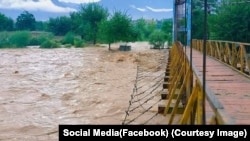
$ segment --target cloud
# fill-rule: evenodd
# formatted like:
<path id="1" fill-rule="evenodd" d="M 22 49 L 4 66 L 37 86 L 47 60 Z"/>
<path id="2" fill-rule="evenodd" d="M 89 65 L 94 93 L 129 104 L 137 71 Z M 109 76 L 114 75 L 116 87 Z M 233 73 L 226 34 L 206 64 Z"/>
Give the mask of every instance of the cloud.
<path id="1" fill-rule="evenodd" d="M 66 7 L 61 7 L 56 5 L 50 0 L 0 0 L 0 8 L 5 9 L 18 9 L 32 11 L 41 11 L 52 12 L 65 13 L 75 11 L 77 10 L 72 8 Z"/>
<path id="2" fill-rule="evenodd" d="M 139 11 L 143 12 L 148 11 L 144 8 L 139 8 L 134 5 L 130 5 L 130 7 L 131 7 L 138 10 Z"/>
<path id="3" fill-rule="evenodd" d="M 154 12 L 170 12 L 174 10 L 172 9 L 157 9 L 147 6 L 146 7 L 146 8 Z"/>
<path id="4" fill-rule="evenodd" d="M 141 8 L 137 7 L 134 5 L 130 5 L 130 7 L 142 12 L 148 11 L 147 10 L 147 9 L 153 12 L 170 12 L 174 10 L 172 9 L 156 9 L 149 6 L 144 6 L 147 8 Z"/>
<path id="5" fill-rule="evenodd" d="M 101 0 L 58 0 L 59 2 L 72 3 L 78 4 L 85 3 L 98 2 Z"/>

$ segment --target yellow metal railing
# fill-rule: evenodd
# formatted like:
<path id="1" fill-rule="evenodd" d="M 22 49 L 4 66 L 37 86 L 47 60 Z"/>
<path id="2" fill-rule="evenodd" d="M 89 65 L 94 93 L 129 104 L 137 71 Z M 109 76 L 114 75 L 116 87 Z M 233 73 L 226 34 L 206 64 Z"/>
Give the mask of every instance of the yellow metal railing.
<path id="1" fill-rule="evenodd" d="M 207 87 L 205 88 L 206 108 L 206 113 L 203 113 L 203 90 L 202 79 L 194 66 L 190 66 L 190 58 L 187 57 L 183 48 L 180 42 L 175 42 L 172 47 L 170 51 L 170 61 L 167 68 L 168 74 L 167 72 L 169 78 L 167 83 L 169 84 L 168 89 L 167 87 L 168 95 L 164 111 L 165 116 L 169 115 L 169 119 L 168 124 L 201 124 L 205 123 L 210 124 L 234 124 L 233 120 L 226 114 L 222 105 L 216 98 L 213 92 Z M 203 114 L 207 115 L 207 121 L 203 121 Z M 174 122 L 177 118 L 178 121 Z"/>
<path id="2" fill-rule="evenodd" d="M 244 74 L 245 75 L 250 76 L 250 43 L 243 43 L 237 42 L 223 41 L 209 40 L 206 42 L 207 54 L 208 55 L 217 59 L 224 63 L 228 64 L 228 65 Z M 192 47 L 202 52 L 203 52 L 203 40 L 192 39 Z"/>

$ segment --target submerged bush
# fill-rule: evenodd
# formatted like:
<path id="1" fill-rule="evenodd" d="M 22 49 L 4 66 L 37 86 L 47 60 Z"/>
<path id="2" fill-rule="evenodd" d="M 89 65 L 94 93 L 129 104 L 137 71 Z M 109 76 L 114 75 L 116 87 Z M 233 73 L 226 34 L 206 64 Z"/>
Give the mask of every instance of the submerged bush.
<path id="1" fill-rule="evenodd" d="M 22 47 L 26 47 L 28 45 L 31 38 L 31 36 L 30 32 L 26 31 L 17 31 L 13 33 L 10 37 L 9 41 L 12 47 L 12 45 L 15 47 L 21 48 Z"/>
<path id="2" fill-rule="evenodd" d="M 75 38 L 74 41 L 74 46 L 77 47 L 84 47 L 84 41 L 78 38 Z"/>
<path id="3" fill-rule="evenodd" d="M 49 48 L 59 47 L 60 45 L 60 43 L 55 40 L 50 42 L 47 41 L 50 40 L 54 39 L 54 35 L 52 33 L 46 32 L 42 32 L 36 31 L 38 32 L 22 31 L 15 31 L 13 32 L 0 32 L 0 48 L 21 48 L 25 47 L 29 45 L 36 45 L 38 46 L 44 43 L 43 47 L 45 47 L 45 46 Z M 48 42 L 45 42 L 46 41 Z"/>
<path id="4" fill-rule="evenodd" d="M 0 48 L 3 48 L 10 47 L 10 43 L 9 40 L 10 36 L 8 32 L 0 32 Z"/>
<path id="5" fill-rule="evenodd" d="M 66 44 L 64 45 L 67 49 L 68 48 L 72 47 L 72 44 Z"/>
<path id="6" fill-rule="evenodd" d="M 149 42 L 152 46 L 153 45 L 154 48 L 159 48 L 163 47 L 165 40 L 165 36 L 164 32 L 163 32 L 159 30 L 156 30 L 150 34 L 149 38 Z"/>
<path id="7" fill-rule="evenodd" d="M 72 32 L 68 32 L 64 37 L 61 42 L 63 44 L 69 44 L 73 45 L 74 43 L 75 36 Z"/>
<path id="8" fill-rule="evenodd" d="M 40 48 L 56 48 L 60 47 L 60 44 L 55 41 L 51 40 L 47 40 L 45 41 L 41 44 Z"/>
<path id="9" fill-rule="evenodd" d="M 41 45 L 43 42 L 51 39 L 54 38 L 53 34 L 45 32 L 42 32 L 37 35 L 32 36 L 31 40 L 30 41 L 29 45 Z"/>

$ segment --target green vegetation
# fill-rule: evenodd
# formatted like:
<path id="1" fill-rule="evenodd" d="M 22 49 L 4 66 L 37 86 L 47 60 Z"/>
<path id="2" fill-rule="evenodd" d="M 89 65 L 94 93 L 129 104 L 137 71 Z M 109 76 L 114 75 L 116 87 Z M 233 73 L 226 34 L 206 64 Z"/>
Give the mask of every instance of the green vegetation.
<path id="1" fill-rule="evenodd" d="M 149 39 L 149 43 L 152 44 L 155 49 L 159 49 L 159 48 L 163 47 L 166 40 L 165 39 L 165 33 L 163 31 L 159 30 L 153 30 L 155 31 L 151 34 L 150 35 Z"/>
<path id="2" fill-rule="evenodd" d="M 116 11 L 110 14 L 106 8 L 96 3 L 90 3 L 88 4 L 82 5 L 79 11 L 70 13 L 69 16 L 63 16 L 49 19 L 48 21 L 37 21 L 32 13 L 24 11 L 14 20 L 0 13 L 0 48 L 12 47 L 24 47 L 28 45 L 41 45 L 42 48 L 67 47 L 71 46 L 78 47 L 83 47 L 87 44 L 105 43 L 109 44 L 109 49 L 111 48 L 111 44 L 117 42 L 123 41 L 124 43 L 136 41 L 149 41 L 152 46 L 159 48 L 165 41 L 172 45 L 172 19 L 152 20 L 141 19 L 133 20 L 126 12 Z M 221 4 L 216 4 L 217 0 L 208 0 L 209 5 L 208 8 L 208 39 L 226 40 L 244 42 L 250 42 L 250 16 L 250 4 L 243 4 L 241 0 L 221 0 Z M 198 39 L 203 39 L 203 26 L 204 6 L 203 1 L 193 1 L 192 10 L 193 8 L 192 19 L 192 37 Z M 178 35 L 178 39 L 185 41 L 186 37 L 184 32 Z M 185 20 L 180 19 L 180 24 L 185 26 Z M 239 1 L 242 3 L 236 4 L 231 4 Z"/>
<path id="3" fill-rule="evenodd" d="M 5 47 L 12 48 L 21 48 L 25 47 L 29 44 L 31 37 L 31 36 L 30 32 L 24 31 L 17 31 L 15 32 L 0 32 L 0 48 L 7 48 Z"/>
<path id="4" fill-rule="evenodd" d="M 45 32 L 37 32 L 23 31 L 19 31 L 11 32 L 3 31 L 5 32 L 0 32 L 0 48 L 23 48 L 29 45 L 33 45 L 32 46 L 36 45 L 40 45 L 44 42 L 48 40 L 53 39 L 54 37 L 51 33 Z"/>
<path id="5" fill-rule="evenodd" d="M 97 3 L 90 3 L 86 5 L 82 5 L 80 11 L 78 12 L 70 13 L 73 24 L 73 26 L 72 28 L 73 32 L 79 35 L 85 40 L 93 43 L 95 45 L 98 38 L 98 30 L 99 30 L 98 26 L 102 21 L 106 20 L 109 14 L 107 9 Z"/>
<path id="6" fill-rule="evenodd" d="M 247 17 L 250 17 L 250 5 L 241 0 L 221 0 L 220 4 L 216 4 L 217 0 L 208 0 L 208 3 L 212 3 L 208 5 L 208 38 L 214 40 L 224 40 L 242 42 L 250 42 L 250 19 Z M 204 10 L 204 6 L 202 1 L 194 1 L 192 6 L 193 10 L 192 27 L 192 34 L 193 38 L 199 39 L 203 39 L 203 24 Z"/>
<path id="7" fill-rule="evenodd" d="M 63 38 L 61 41 L 62 44 L 69 44 L 73 45 L 74 43 L 75 36 L 72 32 L 68 32 Z"/>
<path id="8" fill-rule="evenodd" d="M 32 36 L 30 40 L 29 45 L 37 45 L 37 46 L 42 44 L 44 41 L 49 40 L 54 38 L 54 35 L 52 33 L 46 32 L 31 32 Z"/>
<path id="9" fill-rule="evenodd" d="M 9 37 L 10 37 L 9 33 L 7 32 L 0 32 L 0 48 L 3 48 L 10 47 Z"/>
<path id="10" fill-rule="evenodd" d="M 222 5 L 217 8 L 216 13 L 211 15 L 210 20 L 211 23 L 215 23 L 213 24 L 209 24 L 210 28 L 210 34 L 213 34 L 213 38 L 217 38 L 217 39 L 234 41 L 243 42 L 250 42 L 250 18 L 249 20 L 250 14 L 250 7 L 249 3 L 230 4 L 228 3 L 237 2 L 243 2 L 239 0 L 226 0 L 228 1 L 223 1 Z"/>
<path id="11" fill-rule="evenodd" d="M 40 48 L 56 48 L 60 47 L 60 43 L 59 43 L 54 40 L 48 40 L 44 41 L 41 45 Z"/>
<path id="12" fill-rule="evenodd" d="M 1 22 L 0 27 L 0 31 L 12 31 L 14 27 L 14 21 L 10 18 L 9 18 L 4 15 L 0 13 L 0 24 Z"/>
<path id="13" fill-rule="evenodd" d="M 0 13 L 0 19 L 1 23 L 3 23 L 0 27 L 1 36 L 0 39 L 0 47 L 24 47 L 28 45 L 36 45 L 42 48 L 71 47 L 84 47 L 86 44 L 107 43 L 109 44 L 109 49 L 111 48 L 111 44 L 117 42 L 121 41 L 125 43 L 136 41 L 148 41 L 152 38 L 160 31 L 161 40 L 170 41 L 171 39 L 172 20 L 147 20 L 142 18 L 138 20 L 133 20 L 126 12 L 116 11 L 114 13 L 110 14 L 107 9 L 97 3 L 91 3 L 82 5 L 79 11 L 70 13 L 69 17 L 65 16 L 51 18 L 47 21 L 36 21 L 36 20 L 33 14 L 27 11 L 23 11 L 17 18 L 15 24 L 12 19 Z M 1 32 L 2 31 L 14 31 L 12 32 Z M 155 37 L 154 41 L 158 39 Z"/>
<path id="14" fill-rule="evenodd" d="M 71 46 L 78 47 L 84 47 L 84 42 L 80 37 L 75 35 L 74 33 L 70 32 L 68 32 L 63 38 L 60 42 L 66 47 L 73 47 Z"/>
<path id="15" fill-rule="evenodd" d="M 16 20 L 17 20 L 16 22 L 16 26 L 17 30 L 31 30 L 29 31 L 35 30 L 35 25 L 36 21 L 34 15 L 28 12 L 29 11 L 25 11 L 23 12 L 18 16 Z"/>
<path id="16" fill-rule="evenodd" d="M 164 19 L 162 22 L 161 30 L 164 34 L 164 39 L 169 43 L 167 44 L 172 44 L 172 28 L 173 26 L 172 19 Z"/>
<path id="17" fill-rule="evenodd" d="M 18 32 L 14 32 L 10 37 L 9 42 L 13 44 L 14 46 L 12 47 L 26 47 L 28 45 L 31 38 L 31 36 L 30 32 L 24 31 L 16 31 Z"/>
<path id="18" fill-rule="evenodd" d="M 132 20 L 127 14 L 120 11 L 116 11 L 109 20 L 103 21 L 103 22 L 99 24 L 99 33 L 101 41 L 103 41 L 109 44 L 109 51 L 111 47 L 111 43 L 117 42 L 118 41 L 122 41 L 126 42 L 133 41 L 137 40 L 137 32 L 132 24 Z"/>
<path id="19" fill-rule="evenodd" d="M 83 47 L 85 46 L 84 41 L 82 39 L 78 38 L 74 38 L 74 44 L 73 45 L 78 48 Z"/>
<path id="20" fill-rule="evenodd" d="M 54 35 L 59 36 L 63 36 L 71 30 L 71 20 L 70 18 L 65 16 L 60 16 L 62 17 L 52 18 L 49 19 L 47 27 L 48 27 L 48 31 L 53 33 Z"/>

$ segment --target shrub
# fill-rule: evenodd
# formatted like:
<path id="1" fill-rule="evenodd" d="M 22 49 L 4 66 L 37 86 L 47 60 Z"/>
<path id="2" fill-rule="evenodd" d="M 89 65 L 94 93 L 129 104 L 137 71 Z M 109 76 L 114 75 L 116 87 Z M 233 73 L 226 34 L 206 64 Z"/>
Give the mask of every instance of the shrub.
<path id="1" fill-rule="evenodd" d="M 60 46 L 60 44 L 52 40 L 48 40 L 44 41 L 41 45 L 40 48 L 56 48 Z"/>
<path id="2" fill-rule="evenodd" d="M 61 47 L 61 45 L 60 41 L 56 40 L 52 40 L 52 48 L 57 48 Z"/>
<path id="3" fill-rule="evenodd" d="M 32 37 L 30 41 L 29 45 L 40 45 L 47 40 L 49 40 L 53 38 L 54 38 L 53 34 L 45 32 L 41 32 L 43 33 L 39 33 L 39 34 Z"/>
<path id="4" fill-rule="evenodd" d="M 159 30 L 156 30 L 150 34 L 149 38 L 149 42 L 152 46 L 153 45 L 154 48 L 159 48 L 163 47 L 165 40 L 165 36 L 164 32 L 163 32 Z"/>
<path id="5" fill-rule="evenodd" d="M 63 44 L 69 44 L 73 45 L 74 43 L 74 38 L 75 38 L 73 33 L 72 32 L 68 32 L 64 37 L 61 42 Z"/>
<path id="6" fill-rule="evenodd" d="M 14 32 L 11 36 L 10 39 L 10 43 L 12 44 L 16 47 L 26 47 L 29 43 L 31 36 L 31 34 L 29 32 L 25 31 L 16 31 L 18 32 Z"/>
<path id="7" fill-rule="evenodd" d="M 9 40 L 10 36 L 8 32 L 0 32 L 0 48 L 5 48 L 10 46 L 10 44 Z"/>
<path id="8" fill-rule="evenodd" d="M 40 45 L 42 43 L 40 43 L 38 38 L 36 37 L 32 37 L 29 43 L 29 45 Z"/>
<path id="9" fill-rule="evenodd" d="M 52 42 L 49 40 L 47 40 L 43 42 L 40 46 L 40 48 L 51 48 L 52 46 Z"/>
<path id="10" fill-rule="evenodd" d="M 83 47 L 84 45 L 84 41 L 78 38 L 75 38 L 74 41 L 74 46 L 77 47 Z"/>
<path id="11" fill-rule="evenodd" d="M 63 45 L 67 48 L 69 48 L 73 46 L 70 44 L 67 44 Z"/>

